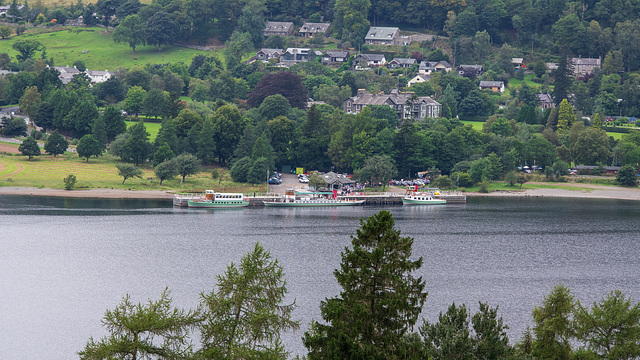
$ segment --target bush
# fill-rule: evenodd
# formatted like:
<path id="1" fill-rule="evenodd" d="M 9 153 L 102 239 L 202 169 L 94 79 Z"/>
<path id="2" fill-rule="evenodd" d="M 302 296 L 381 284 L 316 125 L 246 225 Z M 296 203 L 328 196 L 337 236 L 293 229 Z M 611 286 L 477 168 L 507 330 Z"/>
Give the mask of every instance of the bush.
<path id="1" fill-rule="evenodd" d="M 211 172 L 211 178 L 214 179 L 218 179 L 220 176 L 219 171 L 217 169 L 213 169 Z"/>
<path id="2" fill-rule="evenodd" d="M 64 183 L 65 190 L 71 190 L 75 187 L 76 183 L 77 180 L 75 175 L 73 174 L 69 174 L 68 176 L 63 179 Z"/>
<path id="3" fill-rule="evenodd" d="M 482 193 L 488 193 L 489 191 L 490 181 L 486 180 L 479 183 L 479 192 Z"/>
<path id="4" fill-rule="evenodd" d="M 31 137 L 32 137 L 37 140 L 41 140 L 43 137 L 42 132 L 34 129 L 31 133 Z"/>
<path id="5" fill-rule="evenodd" d="M 616 176 L 616 180 L 620 185 L 627 186 L 636 186 L 638 177 L 637 170 L 633 165 L 628 164 L 621 167 Z"/>
<path id="6" fill-rule="evenodd" d="M 450 189 L 455 188 L 455 185 L 449 176 L 445 175 L 443 175 L 434 180 L 432 185 L 437 188 L 444 189 Z"/>

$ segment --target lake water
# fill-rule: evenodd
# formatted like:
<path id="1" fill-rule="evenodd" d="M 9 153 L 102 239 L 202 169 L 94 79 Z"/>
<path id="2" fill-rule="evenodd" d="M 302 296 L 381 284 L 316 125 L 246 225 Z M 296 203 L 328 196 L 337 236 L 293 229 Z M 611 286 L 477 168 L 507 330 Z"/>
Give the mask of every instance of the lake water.
<path id="1" fill-rule="evenodd" d="M 332 273 L 341 261 L 340 254 L 359 225 L 359 219 L 378 212 L 382 207 L 292 208 L 262 208 L 228 209 L 223 211 L 174 209 L 169 202 L 130 200 L 102 200 L 0 196 L 0 359 L 74 359 L 90 337 L 99 338 L 105 334 L 101 321 L 104 311 L 115 307 L 126 293 L 137 303 L 156 298 L 166 286 L 170 289 L 176 306 L 195 309 L 201 292 L 209 292 L 230 261 L 236 262 L 259 241 L 284 267 L 291 299 L 299 305 L 293 316 L 301 322 L 301 331 L 285 335 L 285 345 L 294 353 L 305 352 L 300 339 L 310 320 L 320 318 L 319 305 L 324 298 L 335 296 L 340 290 Z M 559 283 L 564 283 L 583 304 L 591 304 L 613 289 L 621 289 L 637 303 L 640 299 L 640 203 L 610 200 L 474 198 L 464 205 L 389 207 L 403 236 L 415 237 L 414 255 L 424 257 L 424 265 L 418 273 L 424 277 L 429 294 L 422 316 L 431 322 L 453 302 L 466 304 L 474 314 L 479 300 L 500 306 L 499 313 L 510 328 L 509 335 L 512 342 L 518 340 L 522 331 L 531 324 L 531 310 Z"/>

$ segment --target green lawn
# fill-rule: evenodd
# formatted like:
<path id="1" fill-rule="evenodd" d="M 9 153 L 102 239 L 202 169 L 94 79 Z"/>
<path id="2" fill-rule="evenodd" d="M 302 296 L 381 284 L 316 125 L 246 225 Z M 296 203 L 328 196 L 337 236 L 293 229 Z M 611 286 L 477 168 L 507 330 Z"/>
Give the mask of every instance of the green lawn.
<path id="1" fill-rule="evenodd" d="M 484 122 L 470 121 L 460 121 L 464 124 L 471 124 L 473 127 L 473 129 L 481 132 L 483 128 Z"/>
<path id="2" fill-rule="evenodd" d="M 218 52 L 205 51 L 173 46 L 168 46 L 159 52 L 155 46 L 136 46 L 136 54 L 132 54 L 130 47 L 126 44 L 115 44 L 112 39 L 113 29 L 106 33 L 103 28 L 93 27 L 89 28 L 64 28 L 64 30 L 48 33 L 33 34 L 29 33 L 19 36 L 15 36 L 0 42 L 0 53 L 5 52 L 14 59 L 17 52 L 11 48 L 14 42 L 21 39 L 36 39 L 46 46 L 47 57 L 53 57 L 56 66 L 72 66 L 73 62 L 80 60 L 84 62 L 88 69 L 95 70 L 115 70 L 120 67 L 128 68 L 149 63 L 164 63 L 183 62 L 188 65 L 194 56 L 202 54 L 211 55 Z M 40 57 L 40 51 L 35 56 Z M 81 53 L 86 49 L 87 53 Z"/>
<path id="3" fill-rule="evenodd" d="M 150 135 L 150 140 L 153 141 L 156 137 L 158 133 L 161 126 L 161 123 L 155 122 L 144 122 L 145 126 Z M 136 124 L 137 124 L 138 121 L 126 121 L 127 127 L 128 128 Z"/>
<path id="4" fill-rule="evenodd" d="M 195 176 L 187 177 L 185 184 L 180 184 L 180 177 L 165 181 L 160 185 L 149 163 L 139 165 L 143 173 L 142 179 L 127 179 L 124 185 L 115 165 L 120 163 L 119 159 L 109 155 L 104 155 L 98 158 L 91 158 L 88 163 L 74 154 L 67 153 L 66 155 L 55 158 L 50 155 L 41 155 L 29 161 L 26 156 L 16 155 L 5 155 L 0 158 L 0 186 L 49 188 L 60 189 L 64 188 L 63 179 L 71 173 L 77 176 L 77 189 L 104 188 L 140 190 L 160 190 L 180 192 L 202 192 L 213 187 L 217 190 L 225 192 L 242 192 L 246 193 L 265 192 L 266 185 L 254 186 L 247 184 L 232 183 L 227 169 L 217 168 L 221 181 L 211 179 L 211 169 L 207 168 Z"/>

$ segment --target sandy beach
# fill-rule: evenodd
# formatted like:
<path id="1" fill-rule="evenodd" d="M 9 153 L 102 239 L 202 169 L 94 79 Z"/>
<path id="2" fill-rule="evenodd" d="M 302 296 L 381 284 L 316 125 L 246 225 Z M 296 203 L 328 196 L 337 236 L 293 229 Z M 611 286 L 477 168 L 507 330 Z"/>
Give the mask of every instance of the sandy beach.
<path id="1" fill-rule="evenodd" d="M 615 199 L 640 201 L 640 188 L 636 187 L 634 188 L 570 183 L 561 183 L 562 187 L 572 187 L 576 190 L 560 189 L 547 189 L 543 188 L 535 189 L 520 190 L 515 186 L 514 190 L 506 191 L 496 191 L 488 193 L 464 193 L 468 196 L 499 197 L 538 197 L 571 198 Z M 74 197 L 95 198 L 147 199 L 158 199 L 169 200 L 173 198 L 173 192 L 161 191 L 139 191 L 112 189 L 97 189 L 75 190 L 68 191 L 61 189 L 14 187 L 0 187 L 0 194 L 39 196 Z"/>

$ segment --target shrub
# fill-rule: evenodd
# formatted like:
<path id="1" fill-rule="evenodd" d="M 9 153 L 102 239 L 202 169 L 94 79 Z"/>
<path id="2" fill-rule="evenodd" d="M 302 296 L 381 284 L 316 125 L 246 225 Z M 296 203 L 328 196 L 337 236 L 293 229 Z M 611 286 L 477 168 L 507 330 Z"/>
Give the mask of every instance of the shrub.
<path id="1" fill-rule="evenodd" d="M 489 191 L 490 181 L 486 180 L 479 183 L 479 192 L 482 193 L 488 193 Z"/>
<path id="2" fill-rule="evenodd" d="M 77 180 L 75 175 L 73 174 L 69 174 L 68 176 L 63 179 L 64 183 L 65 190 L 71 190 L 75 187 L 76 183 Z"/>
<path id="3" fill-rule="evenodd" d="M 442 189 L 451 189 L 455 187 L 454 183 L 453 182 L 449 176 L 445 175 L 439 177 L 433 181 L 433 186 Z"/>

